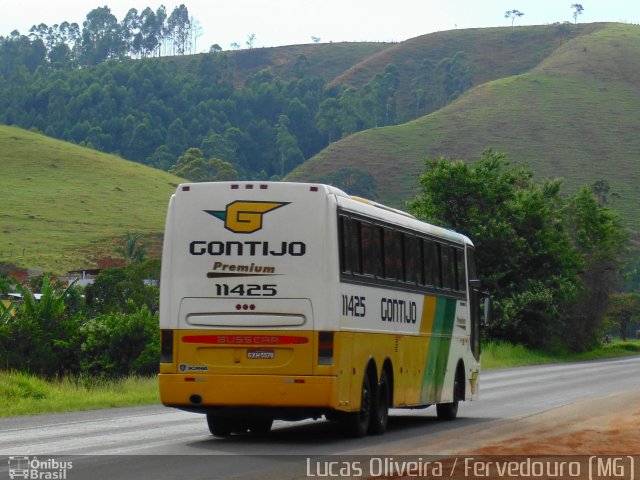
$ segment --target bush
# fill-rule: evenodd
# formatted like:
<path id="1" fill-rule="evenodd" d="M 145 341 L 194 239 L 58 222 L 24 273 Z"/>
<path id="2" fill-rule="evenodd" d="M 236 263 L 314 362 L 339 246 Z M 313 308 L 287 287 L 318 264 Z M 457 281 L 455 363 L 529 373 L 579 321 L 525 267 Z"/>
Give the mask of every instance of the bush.
<path id="1" fill-rule="evenodd" d="M 116 312 L 132 312 L 137 308 L 145 305 L 153 314 L 159 309 L 159 289 L 155 286 L 146 285 L 145 280 L 158 280 L 160 273 L 160 262 L 156 260 L 150 260 L 143 263 L 132 264 L 124 268 L 106 269 L 99 274 L 93 284 L 86 287 L 86 309 L 89 316 L 94 316 Z M 133 309 L 129 308 L 133 305 Z"/>
<path id="2" fill-rule="evenodd" d="M 79 368 L 78 361 L 80 316 L 70 315 L 64 303 L 71 288 L 63 289 L 47 276 L 43 276 L 40 287 L 42 295 L 38 301 L 29 287 L 23 286 L 19 287 L 22 298 L 21 302 L 12 304 L 8 309 L 4 309 L 0 315 L 0 361 L 3 367 L 50 377 L 67 373 L 77 373 Z"/>
<path id="3" fill-rule="evenodd" d="M 130 314 L 115 312 L 101 315 L 87 322 L 82 328 L 81 334 L 84 339 L 80 353 L 81 359 L 80 363 L 82 372 L 91 375 L 110 377 L 126 376 L 132 373 L 145 374 L 157 373 L 160 353 L 158 315 L 152 313 L 144 306 Z"/>

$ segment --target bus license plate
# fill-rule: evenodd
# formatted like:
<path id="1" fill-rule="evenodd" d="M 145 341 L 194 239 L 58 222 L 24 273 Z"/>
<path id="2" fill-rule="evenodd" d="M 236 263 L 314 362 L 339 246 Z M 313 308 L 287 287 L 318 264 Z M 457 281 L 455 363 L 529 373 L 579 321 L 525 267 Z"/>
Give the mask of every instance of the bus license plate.
<path id="1" fill-rule="evenodd" d="M 251 350 L 247 351 L 247 358 L 250 359 L 274 359 L 275 357 L 275 352 L 272 350 Z"/>

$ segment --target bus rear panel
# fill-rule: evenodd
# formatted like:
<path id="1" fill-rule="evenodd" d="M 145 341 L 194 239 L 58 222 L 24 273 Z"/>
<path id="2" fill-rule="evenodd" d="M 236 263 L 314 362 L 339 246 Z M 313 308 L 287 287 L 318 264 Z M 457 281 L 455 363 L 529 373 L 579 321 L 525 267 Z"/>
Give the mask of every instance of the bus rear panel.
<path id="1" fill-rule="evenodd" d="M 209 412 L 218 407 L 245 409 L 253 407 L 336 408 L 334 387 L 335 373 L 332 365 L 325 365 L 319 356 L 320 339 L 315 323 L 315 315 L 326 316 L 326 306 L 315 299 L 325 298 L 330 282 L 323 281 L 338 267 L 327 260 L 327 226 L 336 224 L 330 219 L 332 198 L 326 187 L 279 184 L 275 195 L 272 184 L 237 183 L 181 185 L 171 201 L 168 214 L 162 265 L 161 300 L 162 358 L 160 374 L 161 401 L 168 405 Z"/>

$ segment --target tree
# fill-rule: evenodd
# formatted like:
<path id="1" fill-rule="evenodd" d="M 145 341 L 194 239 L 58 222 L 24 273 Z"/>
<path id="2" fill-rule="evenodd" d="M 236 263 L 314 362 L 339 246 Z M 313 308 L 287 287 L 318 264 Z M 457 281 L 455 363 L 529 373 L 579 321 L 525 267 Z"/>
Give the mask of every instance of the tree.
<path id="1" fill-rule="evenodd" d="M 329 144 L 341 138 L 342 132 L 339 119 L 341 114 L 341 110 L 339 102 L 334 98 L 328 98 L 321 103 L 315 119 L 317 128 L 321 133 L 325 135 Z"/>
<path id="2" fill-rule="evenodd" d="M 168 127 L 166 143 L 170 150 L 176 155 L 187 147 L 188 143 L 189 133 L 185 127 L 181 118 L 178 118 Z"/>
<path id="3" fill-rule="evenodd" d="M 415 116 L 416 118 L 420 116 L 419 113 L 420 109 L 423 108 L 426 102 L 426 94 L 424 90 L 420 88 L 417 88 L 412 91 L 415 102 L 416 109 L 415 112 Z"/>
<path id="4" fill-rule="evenodd" d="M 372 80 L 362 89 L 362 97 L 368 97 L 368 104 L 363 98 L 363 105 L 369 105 L 372 110 L 370 113 L 373 119 L 373 126 L 377 127 L 394 124 L 397 120 L 396 103 L 396 93 L 400 83 L 400 76 L 397 67 L 393 64 L 387 64 L 383 73 L 376 74 Z"/>
<path id="5" fill-rule="evenodd" d="M 227 132 L 223 135 L 219 134 L 214 131 L 212 131 L 204 138 L 200 146 L 203 156 L 207 158 L 216 157 L 228 161 L 233 162 L 237 161 L 236 152 L 238 144 L 231 139 L 234 135 L 230 132 Z"/>
<path id="6" fill-rule="evenodd" d="M 123 240 L 123 244 L 115 249 L 116 252 L 122 255 L 125 261 L 126 265 L 137 263 L 142 263 L 146 260 L 147 246 L 139 241 L 145 237 L 142 233 L 133 233 L 127 232 Z"/>
<path id="7" fill-rule="evenodd" d="M 130 140 L 122 147 L 128 158 L 144 163 L 147 162 L 147 158 L 154 153 L 154 146 L 161 142 L 161 135 L 158 130 L 151 127 L 147 119 L 136 124 L 131 134 Z M 175 159 L 177 155 L 173 154 L 171 158 Z M 166 147 L 168 151 L 170 147 Z"/>
<path id="8" fill-rule="evenodd" d="M 140 14 L 138 20 L 140 31 L 134 40 L 134 49 L 140 52 L 141 56 L 144 57 L 151 56 L 156 49 L 159 49 L 162 37 L 163 19 L 159 18 L 155 12 L 147 6 Z"/>
<path id="9" fill-rule="evenodd" d="M 534 183 L 532 172 L 522 167 L 513 166 L 502 153 L 484 151 L 481 159 L 471 164 L 440 159 L 427 161 L 427 171 L 420 178 L 421 193 L 410 205 L 411 211 L 420 218 L 451 228 L 469 235 L 475 243 L 479 267 L 485 286 L 494 296 L 495 316 L 488 332 L 493 337 L 537 348 L 570 348 L 576 350 L 587 348 L 601 325 L 602 319 L 598 310 L 587 322 L 576 306 L 593 292 L 585 280 L 590 271 L 598 271 L 598 250 L 606 248 L 605 261 L 619 249 L 619 227 L 611 220 L 609 211 L 595 209 L 586 198 L 569 201 L 561 195 L 559 181 L 547 181 L 541 184 Z M 579 342 L 567 342 L 567 335 L 575 333 Z M 592 227 L 587 220 L 596 213 Z M 571 224 L 567 218 L 577 216 Z"/>
<path id="10" fill-rule="evenodd" d="M 457 51 L 452 57 L 442 59 L 437 65 L 436 69 L 438 82 L 441 86 L 441 92 L 443 103 L 449 103 L 459 96 L 472 85 L 471 75 L 473 70 L 473 65 L 469 62 L 465 53 L 461 51 Z"/>
<path id="11" fill-rule="evenodd" d="M 256 36 L 255 34 L 252 34 L 247 37 L 247 39 L 246 44 L 248 49 L 250 49 L 254 48 L 254 47 Z"/>
<path id="12" fill-rule="evenodd" d="M 343 136 L 347 136 L 363 129 L 364 124 L 360 92 L 355 87 L 349 86 L 344 88 L 338 100 L 340 109 L 339 120 Z"/>
<path id="13" fill-rule="evenodd" d="M 512 9 L 514 10 L 506 11 L 504 17 L 507 18 L 511 18 L 512 23 L 512 27 L 513 29 L 515 19 L 520 17 L 524 15 L 525 14 L 515 9 Z"/>
<path id="14" fill-rule="evenodd" d="M 141 24 L 137 9 L 131 7 L 125 16 L 121 24 L 122 34 L 123 39 L 125 42 L 127 50 L 131 55 L 139 55 L 141 52 Z"/>
<path id="15" fill-rule="evenodd" d="M 234 180 L 238 178 L 238 173 L 229 162 L 214 157 L 206 159 L 199 148 L 190 148 L 181 156 L 173 167 L 169 171 L 176 175 L 196 182 L 215 181 L 223 181 Z"/>
<path id="16" fill-rule="evenodd" d="M 167 21 L 168 32 L 172 40 L 173 52 L 183 56 L 188 49 L 191 39 L 191 30 L 192 26 L 187 7 L 183 3 L 179 6 L 175 7 Z"/>
<path id="17" fill-rule="evenodd" d="M 159 307 L 159 291 L 157 284 L 160 274 L 160 261 L 156 259 L 138 263 L 132 263 L 123 268 L 115 268 L 102 270 L 97 276 L 93 284 L 88 285 L 85 289 L 86 306 L 88 316 L 94 316 L 115 312 L 130 313 L 135 312 L 139 309 L 145 307 L 152 313 L 157 312 Z M 147 280 L 155 280 L 151 284 Z"/>
<path id="18" fill-rule="evenodd" d="M 607 313 L 609 318 L 618 331 L 622 340 L 626 340 L 629 333 L 627 329 L 635 322 L 640 322 L 640 293 L 634 292 L 630 293 L 619 293 L 612 296 L 610 305 Z"/>
<path id="19" fill-rule="evenodd" d="M 192 36 L 190 41 L 192 48 L 191 53 L 197 53 L 197 40 L 201 37 L 203 33 L 203 29 L 201 24 L 198 20 L 193 17 L 190 18 L 191 30 L 191 34 Z"/>
<path id="20" fill-rule="evenodd" d="M 574 21 L 574 23 L 577 23 L 577 17 L 583 13 L 584 8 L 581 4 L 575 3 L 577 4 L 572 4 L 571 7 L 572 8 L 574 9 L 573 15 Z"/>
<path id="21" fill-rule="evenodd" d="M 84 65 L 96 65 L 105 61 L 105 60 L 121 58 L 125 50 L 125 46 L 117 19 L 111 12 L 111 10 L 106 6 L 97 8 L 88 13 L 86 19 L 83 23 L 83 27 L 81 35 L 81 60 Z"/>
<path id="22" fill-rule="evenodd" d="M 622 340 L 626 340 L 629 333 L 629 327 L 634 323 L 640 322 L 640 293 L 636 292 L 628 292 L 626 293 L 619 293 L 612 295 L 611 300 L 607 314 L 611 322 L 616 328 Z"/>
<path id="23" fill-rule="evenodd" d="M 280 176 L 283 177 L 286 169 L 287 172 L 297 165 L 304 161 L 304 157 L 298 146 L 296 137 L 291 134 L 288 128 L 289 120 L 286 115 L 280 115 L 277 128 L 276 141 L 280 159 Z"/>
<path id="24" fill-rule="evenodd" d="M 605 207 L 606 199 L 602 192 L 609 189 L 605 182 L 599 181 L 590 186 L 583 187 L 567 200 L 564 213 L 566 219 L 565 224 L 573 240 L 574 247 L 581 257 L 582 264 L 579 275 L 581 286 L 577 300 L 566 312 L 564 327 L 568 346 L 573 350 L 579 350 L 586 346 L 598 344 L 603 319 L 609 306 L 609 298 L 622 279 L 621 273 L 626 252 L 625 246 L 628 236 L 617 213 Z"/>

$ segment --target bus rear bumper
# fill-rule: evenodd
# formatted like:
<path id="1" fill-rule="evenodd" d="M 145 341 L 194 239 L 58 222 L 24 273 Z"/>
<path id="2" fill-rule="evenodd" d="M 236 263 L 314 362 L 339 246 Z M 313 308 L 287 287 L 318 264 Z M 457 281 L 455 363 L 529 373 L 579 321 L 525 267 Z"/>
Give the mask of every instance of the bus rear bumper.
<path id="1" fill-rule="evenodd" d="M 165 405 L 193 411 L 205 411 L 219 407 L 256 407 L 273 408 L 292 407 L 325 409 L 329 410 L 338 408 L 336 390 L 336 377 L 328 376 L 245 375 L 205 375 L 183 374 L 161 374 L 158 375 L 161 401 Z"/>

